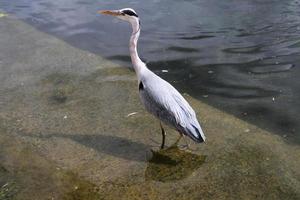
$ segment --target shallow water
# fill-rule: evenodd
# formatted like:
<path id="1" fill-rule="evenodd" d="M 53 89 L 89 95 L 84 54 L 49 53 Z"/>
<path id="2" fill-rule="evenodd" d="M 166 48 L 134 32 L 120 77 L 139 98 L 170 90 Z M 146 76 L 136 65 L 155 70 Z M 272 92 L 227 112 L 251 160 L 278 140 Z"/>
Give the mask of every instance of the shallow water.
<path id="1" fill-rule="evenodd" d="M 298 78 L 300 74 L 299 66 L 300 60 L 300 0 L 282 0 L 252 1 L 228 0 L 222 2 L 214 0 L 184 1 L 137 1 L 133 0 L 125 2 L 113 1 L 51 1 L 47 0 L 31 1 L 11 1 L 1 0 L 0 5 L 2 9 L 17 16 L 41 30 L 52 34 L 63 39 L 74 46 L 106 57 L 122 63 L 127 66 L 131 66 L 127 48 L 130 26 L 114 19 L 96 14 L 97 9 L 112 9 L 126 7 L 132 7 L 136 9 L 140 16 L 142 24 L 142 33 L 139 46 L 140 53 L 151 69 L 174 84 L 181 92 L 185 92 L 212 105 L 278 134 L 296 143 L 300 142 L 299 128 L 300 120 L 299 89 Z M 163 74 L 162 70 L 169 70 Z"/>
<path id="2" fill-rule="evenodd" d="M 0 18 L 0 135 L 0 199 L 34 200 L 47 199 L 66 199 L 70 200 L 83 199 L 203 199 L 300 199 L 300 146 L 288 143 L 284 138 L 241 120 L 225 112 L 208 105 L 184 93 L 184 95 L 195 110 L 208 137 L 205 144 L 191 144 L 189 149 L 169 148 L 159 152 L 161 137 L 158 122 L 144 110 L 138 97 L 137 84 L 135 74 L 130 70 L 89 52 L 73 47 L 61 40 L 40 31 L 10 15 Z M 170 147 L 178 137 L 178 133 L 166 127 L 167 137 L 166 146 Z M 184 145 L 184 139 L 179 145 Z"/>

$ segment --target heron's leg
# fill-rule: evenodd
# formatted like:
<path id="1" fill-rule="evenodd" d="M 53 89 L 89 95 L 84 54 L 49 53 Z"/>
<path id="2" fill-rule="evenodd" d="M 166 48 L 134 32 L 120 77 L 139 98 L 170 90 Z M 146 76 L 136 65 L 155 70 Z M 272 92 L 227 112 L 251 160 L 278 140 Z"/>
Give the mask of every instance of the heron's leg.
<path id="1" fill-rule="evenodd" d="M 160 121 L 160 125 L 162 133 L 162 140 L 161 149 L 163 149 L 165 145 L 165 140 L 166 134 L 161 122 Z"/>
<path id="2" fill-rule="evenodd" d="M 187 137 L 184 137 L 184 140 L 186 144 L 185 146 L 187 149 L 191 149 L 190 148 L 189 138 L 188 140 Z"/>
<path id="3" fill-rule="evenodd" d="M 173 145 L 171 145 L 172 147 L 177 146 L 179 142 L 183 136 L 184 135 L 179 132 L 179 137 L 178 137 Z"/>
<path id="4" fill-rule="evenodd" d="M 175 147 L 176 147 L 181 139 L 184 138 L 185 143 L 186 144 L 182 146 L 183 148 L 190 149 L 190 145 L 189 141 L 185 135 L 179 132 L 179 136 L 173 145 L 170 146 Z"/>

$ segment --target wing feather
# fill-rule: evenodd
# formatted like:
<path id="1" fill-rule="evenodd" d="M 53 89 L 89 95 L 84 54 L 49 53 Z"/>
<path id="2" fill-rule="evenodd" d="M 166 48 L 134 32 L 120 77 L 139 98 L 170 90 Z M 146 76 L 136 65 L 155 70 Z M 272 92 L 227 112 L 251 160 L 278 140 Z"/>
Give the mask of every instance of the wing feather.
<path id="1" fill-rule="evenodd" d="M 201 128 L 198 122 L 196 115 L 194 111 L 189 104 L 177 90 L 171 85 L 167 82 L 157 76 L 160 79 L 153 79 L 150 81 L 143 81 L 144 89 L 140 93 L 141 98 L 147 110 L 154 115 L 164 122 L 175 127 L 179 131 L 184 134 L 190 136 L 194 140 L 198 142 L 206 139 Z"/>

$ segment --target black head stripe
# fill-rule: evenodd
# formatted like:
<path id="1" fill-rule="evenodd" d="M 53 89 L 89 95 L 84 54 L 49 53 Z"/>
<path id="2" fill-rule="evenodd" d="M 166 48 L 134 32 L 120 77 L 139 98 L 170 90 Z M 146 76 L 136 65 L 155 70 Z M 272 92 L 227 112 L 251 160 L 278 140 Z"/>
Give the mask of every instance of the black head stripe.
<path id="1" fill-rule="evenodd" d="M 123 10 L 122 12 L 130 16 L 133 16 L 138 17 L 138 15 L 132 11 L 130 10 Z"/>

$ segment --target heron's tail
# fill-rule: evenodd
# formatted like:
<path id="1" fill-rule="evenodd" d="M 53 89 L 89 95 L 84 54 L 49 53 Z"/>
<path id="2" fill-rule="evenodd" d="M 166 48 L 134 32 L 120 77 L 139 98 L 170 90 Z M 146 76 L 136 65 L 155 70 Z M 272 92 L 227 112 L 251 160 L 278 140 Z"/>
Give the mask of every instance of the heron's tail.
<path id="1" fill-rule="evenodd" d="M 206 138 L 203 132 L 201 127 L 200 126 L 198 122 L 196 125 L 190 124 L 186 129 L 187 135 L 196 142 L 200 143 L 205 142 Z"/>

